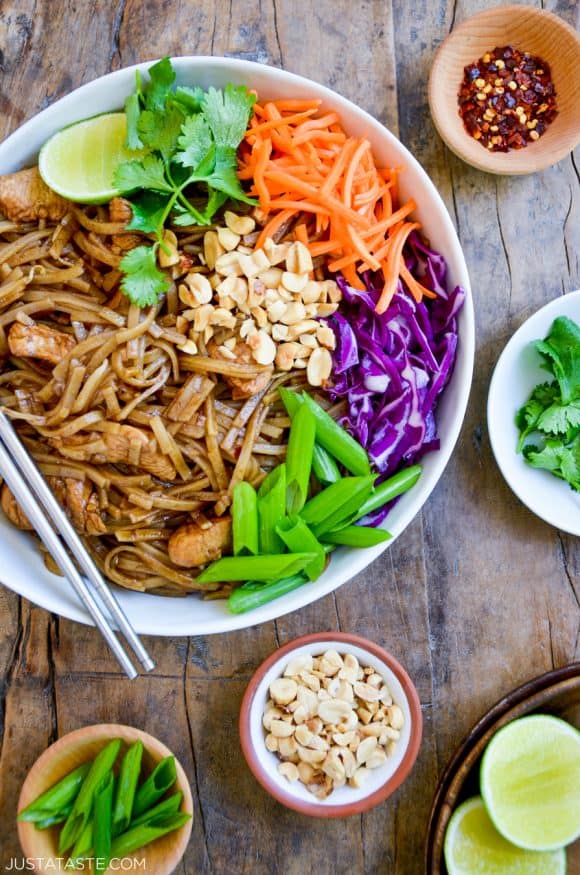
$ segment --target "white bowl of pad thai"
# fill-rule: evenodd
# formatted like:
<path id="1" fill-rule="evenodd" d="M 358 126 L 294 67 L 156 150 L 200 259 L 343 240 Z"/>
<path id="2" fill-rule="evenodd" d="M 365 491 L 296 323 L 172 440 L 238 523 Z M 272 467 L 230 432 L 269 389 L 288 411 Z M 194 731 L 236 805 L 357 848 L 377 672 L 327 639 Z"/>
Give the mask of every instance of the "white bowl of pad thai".
<path id="1" fill-rule="evenodd" d="M 230 58 L 178 58 L 121 70 L 83 86 L 29 120 L 0 146 L 0 403 L 140 634 L 215 634 L 269 620 L 321 598 L 363 570 L 404 530 L 430 495 L 452 453 L 465 412 L 473 367 L 473 311 L 466 267 L 454 227 L 435 188 L 419 164 L 389 131 L 359 108 L 324 87 L 284 71 Z M 45 608 L 81 622 L 91 622 L 64 579 L 57 574 L 5 484 L 1 487 L 0 542 L 2 583 Z M 101 114 L 124 130 L 125 146 L 106 191 L 67 189 L 70 170 L 53 162 L 55 149 L 40 150 L 62 129 Z"/>

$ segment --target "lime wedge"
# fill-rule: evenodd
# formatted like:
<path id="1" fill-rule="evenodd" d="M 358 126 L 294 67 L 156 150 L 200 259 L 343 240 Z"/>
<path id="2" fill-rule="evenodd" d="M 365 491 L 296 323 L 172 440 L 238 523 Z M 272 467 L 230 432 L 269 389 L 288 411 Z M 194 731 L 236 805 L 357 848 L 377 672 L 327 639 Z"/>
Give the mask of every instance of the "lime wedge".
<path id="1" fill-rule="evenodd" d="M 495 828 L 486 810 L 481 797 L 475 797 L 463 803 L 454 813 L 450 820 L 446 833 L 444 847 L 445 862 L 449 875 L 566 875 L 566 855 L 563 849 L 547 852 L 528 851 L 515 846 L 502 837 Z"/>
<path id="2" fill-rule="evenodd" d="M 104 203 L 119 193 L 113 186 L 113 174 L 119 163 L 136 156 L 124 147 L 126 132 L 126 117 L 123 112 L 99 115 L 68 126 L 51 137 L 42 147 L 39 157 L 39 171 L 46 184 L 60 195 L 72 201 L 84 203 Z"/>
<path id="3" fill-rule="evenodd" d="M 535 850 L 550 850 L 572 843 L 580 834 L 580 732 L 564 721 L 548 715 L 531 715 L 514 721 L 497 732 L 486 749 L 481 766 L 481 793 L 492 821 L 504 837 L 520 847 Z"/>

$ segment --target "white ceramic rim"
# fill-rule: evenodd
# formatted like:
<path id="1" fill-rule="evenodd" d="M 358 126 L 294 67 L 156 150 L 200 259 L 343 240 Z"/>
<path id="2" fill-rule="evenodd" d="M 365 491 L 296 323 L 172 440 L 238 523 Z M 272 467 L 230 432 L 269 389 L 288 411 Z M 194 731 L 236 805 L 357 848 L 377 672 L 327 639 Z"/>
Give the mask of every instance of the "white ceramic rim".
<path id="1" fill-rule="evenodd" d="M 580 494 L 574 492 L 569 485 L 547 471 L 533 468 L 525 462 L 522 455 L 515 452 L 519 433 L 514 421 L 515 412 L 525 403 L 534 386 L 550 379 L 548 373 L 540 367 L 540 357 L 533 347 L 533 342 L 546 336 L 554 320 L 561 315 L 566 315 L 580 323 L 580 289 L 555 298 L 535 313 L 518 328 L 506 345 L 497 362 L 490 384 L 487 408 L 488 431 L 493 454 L 505 480 L 512 491 L 535 515 L 561 531 L 580 536 Z"/>
<path id="2" fill-rule="evenodd" d="M 278 789 L 280 793 L 305 803 L 316 804 L 322 808 L 336 806 L 351 806 L 373 794 L 391 778 L 400 766 L 409 744 L 411 736 L 411 713 L 408 699 L 397 676 L 383 660 L 362 647 L 336 640 L 315 641 L 298 647 L 290 653 L 285 654 L 272 665 L 257 686 L 250 709 L 250 736 L 252 745 L 261 766 Z M 300 655 L 320 655 L 331 648 L 343 655 L 350 653 L 356 656 L 362 666 L 372 666 L 384 679 L 395 703 L 403 710 L 404 725 L 393 756 L 389 757 L 384 765 L 369 771 L 368 777 L 361 789 L 345 786 L 334 790 L 326 799 L 320 800 L 313 796 L 300 781 L 291 783 L 277 771 L 281 760 L 264 746 L 266 733 L 262 724 L 264 708 L 269 697 L 268 690 L 272 681 L 281 676 L 290 661 Z"/>
<path id="3" fill-rule="evenodd" d="M 230 80 L 256 88 L 261 95 L 302 95 L 320 98 L 344 117 L 347 130 L 356 130 L 368 138 L 379 161 L 406 168 L 400 179 L 403 198 L 414 194 L 419 206 L 415 211 L 434 247 L 447 258 L 450 288 L 460 284 L 466 290 L 466 300 L 459 317 L 459 346 L 454 372 L 437 411 L 442 449 L 425 457 L 422 478 L 396 505 L 388 519 L 392 540 L 367 550 L 340 550 L 335 553 L 329 569 L 315 584 L 303 587 L 248 614 L 232 615 L 224 602 L 151 596 L 115 587 L 116 596 L 139 634 L 170 636 L 222 633 L 272 620 L 323 597 L 351 579 L 379 556 L 402 532 L 425 503 L 447 465 L 461 429 L 471 387 L 474 353 L 474 314 L 468 271 L 456 231 L 441 197 L 424 170 L 397 138 L 373 117 L 333 91 L 296 74 L 245 60 L 199 56 L 172 58 L 179 82 L 193 78 L 205 88 L 210 84 L 220 87 Z M 0 145 L 0 174 L 11 172 L 31 162 L 46 139 L 66 124 L 119 107 L 133 88 L 136 69 L 144 74 L 152 62 L 148 61 L 110 73 L 80 87 L 26 122 Z M 3 557 L 12 556 L 11 564 L 5 562 L 0 575 L 6 586 L 35 603 L 66 618 L 92 625 L 91 620 L 66 581 L 47 572 L 32 537 L 16 530 L 0 518 L 0 541 Z"/>

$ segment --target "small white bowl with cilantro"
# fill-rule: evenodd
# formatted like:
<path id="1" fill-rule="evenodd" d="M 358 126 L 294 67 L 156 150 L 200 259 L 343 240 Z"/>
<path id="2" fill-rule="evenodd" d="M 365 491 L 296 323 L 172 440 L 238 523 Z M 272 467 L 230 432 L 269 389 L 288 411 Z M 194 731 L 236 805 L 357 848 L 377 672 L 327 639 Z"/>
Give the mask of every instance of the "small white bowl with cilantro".
<path id="1" fill-rule="evenodd" d="M 580 536 L 580 291 L 575 291 L 552 301 L 527 320 L 514 334 L 499 357 L 491 382 L 488 399 L 488 426 L 491 445 L 497 462 L 509 486 L 522 502 L 540 518 L 564 532 Z"/>

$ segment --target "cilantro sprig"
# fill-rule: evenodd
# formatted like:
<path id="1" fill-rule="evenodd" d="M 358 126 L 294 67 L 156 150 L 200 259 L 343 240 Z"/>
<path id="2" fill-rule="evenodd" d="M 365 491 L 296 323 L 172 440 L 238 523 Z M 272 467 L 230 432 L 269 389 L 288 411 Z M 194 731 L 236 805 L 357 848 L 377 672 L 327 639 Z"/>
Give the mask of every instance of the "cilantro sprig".
<path id="1" fill-rule="evenodd" d="M 210 225 L 215 212 L 229 199 L 250 204 L 256 203 L 244 193 L 237 175 L 237 149 L 247 128 L 255 98 L 245 87 L 228 83 L 222 91 L 211 87 L 205 93 L 201 88 L 175 87 L 176 74 L 168 58 L 164 58 L 148 70 L 148 80 L 145 84 L 137 71 L 135 90 L 126 101 L 127 133 L 126 146 L 138 156 L 120 164 L 114 175 L 114 186 L 131 201 L 133 213 L 128 229 L 155 235 L 155 243 L 134 248 L 122 259 L 120 267 L 124 275 L 121 284 L 122 291 L 134 303 L 141 307 L 153 305 L 168 288 L 167 278 L 157 265 L 157 249 L 164 246 L 163 233 L 168 220 L 179 226 Z"/>
<path id="2" fill-rule="evenodd" d="M 555 320 L 547 337 L 543 340 L 536 341 L 535 346 L 543 359 L 542 367 L 554 377 L 552 381 L 537 385 L 516 416 L 516 424 L 519 430 L 518 452 L 522 452 L 525 459 L 533 467 L 546 469 L 569 483 L 573 490 L 580 491 L 580 326 L 565 316 Z M 528 436 L 534 439 L 527 443 Z"/>

